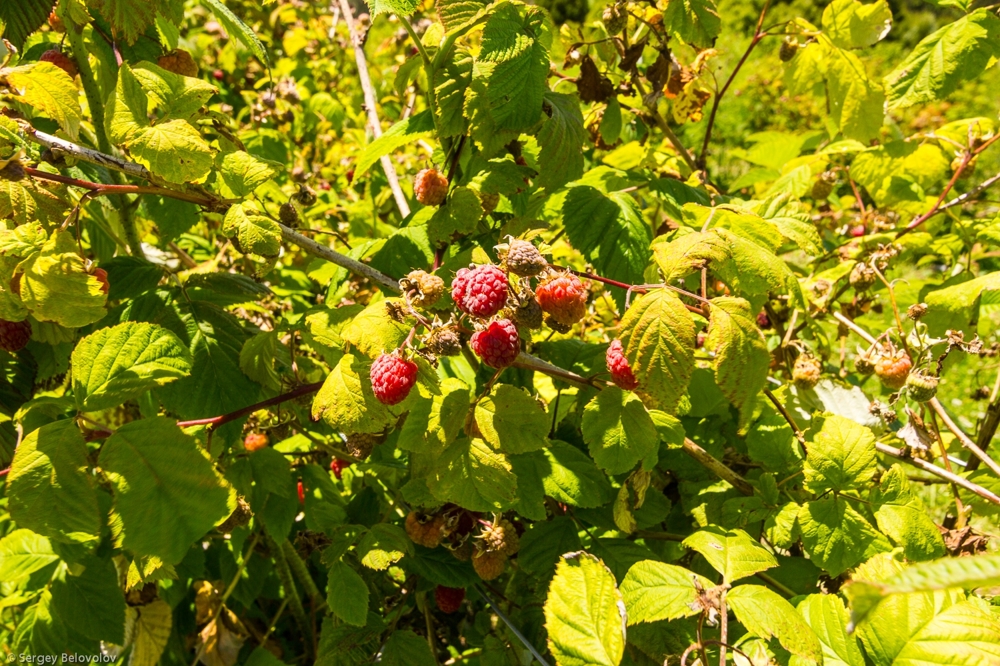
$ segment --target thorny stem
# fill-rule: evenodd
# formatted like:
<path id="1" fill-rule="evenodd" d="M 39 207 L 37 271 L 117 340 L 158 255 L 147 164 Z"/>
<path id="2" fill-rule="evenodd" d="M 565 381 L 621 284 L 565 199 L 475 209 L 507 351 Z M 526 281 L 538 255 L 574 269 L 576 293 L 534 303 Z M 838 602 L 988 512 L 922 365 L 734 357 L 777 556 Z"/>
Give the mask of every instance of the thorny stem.
<path id="1" fill-rule="evenodd" d="M 724 589 L 721 594 L 720 599 L 720 638 L 719 643 L 720 653 L 719 666 L 726 666 L 726 661 L 728 634 L 728 610 L 726 604 L 726 590 Z"/>
<path id="2" fill-rule="evenodd" d="M 906 333 L 902 322 L 893 286 L 885 277 L 875 264 L 874 262 L 870 262 L 870 266 L 882 283 L 886 286 L 892 308 L 901 340 L 904 348 L 909 353 L 906 337 Z"/>
<path id="3" fill-rule="evenodd" d="M 322 387 L 323 381 L 310 384 L 306 384 L 286 393 L 248 406 L 232 412 L 214 417 L 177 422 L 178 427 L 184 428 L 204 425 L 210 428 L 214 428 L 249 415 L 258 410 L 316 392 Z"/>
<path id="4" fill-rule="evenodd" d="M 25 172 L 32 177 L 86 189 L 91 197 L 124 194 L 148 194 L 157 195 L 206 206 L 219 205 L 219 201 L 202 196 L 155 186 L 144 186 L 124 184 L 120 185 L 102 184 L 56 174 L 30 167 L 25 167 Z"/>
<path id="5" fill-rule="evenodd" d="M 928 403 L 931 408 L 941 419 L 945 426 L 959 441 L 962 445 L 966 448 L 977 458 L 986 465 L 1000 478 L 1000 465 L 995 461 L 963 432 L 948 414 L 937 398 L 932 398 Z"/>
<path id="6" fill-rule="evenodd" d="M 737 75 L 758 43 L 768 34 L 762 30 L 763 22 L 770 5 L 770 0 L 766 0 L 759 16 L 751 42 L 720 91 L 714 97 L 698 162 L 701 167 L 705 167 L 708 149 L 718 110 L 721 100 L 731 86 Z"/>
<path id="7" fill-rule="evenodd" d="M 1000 505 L 1000 496 L 960 476 L 922 459 L 909 456 L 905 450 L 889 446 L 876 441 L 876 448 L 879 452 L 912 465 L 956 484 L 992 503 Z"/>

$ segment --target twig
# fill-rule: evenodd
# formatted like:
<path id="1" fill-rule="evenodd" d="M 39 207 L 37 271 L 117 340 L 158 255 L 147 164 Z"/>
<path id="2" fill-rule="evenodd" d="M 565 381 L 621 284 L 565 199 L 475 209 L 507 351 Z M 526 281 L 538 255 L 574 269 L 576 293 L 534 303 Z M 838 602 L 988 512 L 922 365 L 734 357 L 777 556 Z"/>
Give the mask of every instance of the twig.
<path id="1" fill-rule="evenodd" d="M 719 613 L 720 621 L 720 634 L 719 645 L 720 653 L 719 666 L 726 666 L 726 661 L 728 634 L 728 610 L 726 604 L 726 590 L 723 588 L 720 598 L 720 609 Z"/>
<path id="2" fill-rule="evenodd" d="M 229 413 L 213 417 L 177 422 L 177 426 L 183 428 L 205 425 L 214 428 L 251 414 L 259 409 L 275 405 L 318 391 L 322 387 L 323 381 L 310 384 L 306 384 L 286 393 L 254 404 Z"/>
<path id="3" fill-rule="evenodd" d="M 876 441 L 876 448 L 879 452 L 907 463 L 954 483 L 992 503 L 1000 505 L 1000 497 L 990 491 L 955 474 L 924 460 L 907 455 L 905 451 Z"/>
<path id="4" fill-rule="evenodd" d="M 205 206 L 218 205 L 221 201 L 199 195 L 182 192 L 156 186 L 150 186 L 106 184 L 92 182 L 56 174 L 30 167 L 25 167 L 25 173 L 34 178 L 87 189 L 91 197 L 124 194 L 149 194 L 163 196 Z"/>
<path id="5" fill-rule="evenodd" d="M 592 378 L 586 378 L 580 375 L 556 366 L 530 354 L 521 352 L 513 364 L 514 367 L 538 371 L 558 379 L 586 388 L 594 388 L 599 390 L 605 388 L 608 384 Z"/>
<path id="6" fill-rule="evenodd" d="M 991 401 L 987 409 L 986 416 L 979 428 L 977 439 L 977 445 L 984 451 L 988 448 L 1000 424 L 1000 375 L 998 375 L 998 380 L 991 398 Z M 970 460 L 966 468 L 968 472 L 977 469 L 979 465 L 979 459 L 975 458 Z"/>
<path id="7" fill-rule="evenodd" d="M 28 139 L 58 152 L 64 153 L 78 160 L 83 161 L 149 181 L 153 179 L 152 174 L 142 165 L 122 159 L 106 153 L 87 148 L 37 130 L 23 122 L 21 125 Z"/>
<path id="8" fill-rule="evenodd" d="M 778 591 L 785 596 L 791 598 L 797 596 L 796 592 L 782 583 L 770 576 L 762 572 L 757 572 L 755 576 Z"/>
<path id="9" fill-rule="evenodd" d="M 938 212 L 948 209 L 952 207 L 966 203 L 967 201 L 991 186 L 1000 180 L 1000 172 L 984 181 L 967 192 L 962 194 L 939 207 Z"/>
<path id="10" fill-rule="evenodd" d="M 400 293 L 401 289 L 397 281 L 364 263 L 337 252 L 315 241 L 300 234 L 291 228 L 279 223 L 283 238 L 288 242 L 295 244 L 310 254 L 322 258 L 357 274 L 362 275 L 393 292 Z"/>
<path id="11" fill-rule="evenodd" d="M 698 165 L 695 159 L 687 149 L 669 126 L 666 121 L 659 113 L 655 107 L 655 102 L 651 105 L 647 105 L 648 112 L 647 117 L 651 119 L 663 133 L 691 170 L 698 171 Z"/>
<path id="12" fill-rule="evenodd" d="M 374 90 L 368 70 L 362 39 L 356 32 L 353 14 L 348 0 L 339 0 L 340 7 L 347 25 L 354 49 L 355 59 L 364 96 L 369 125 L 374 139 L 380 138 L 382 132 L 378 115 Z M 380 160 L 400 213 L 403 218 L 409 217 L 410 209 L 405 196 L 400 187 L 398 177 L 389 155 L 383 155 Z M 434 82 L 429 82 L 432 87 Z"/>
<path id="13" fill-rule="evenodd" d="M 855 322 L 839 312 L 833 311 L 831 314 L 838 322 L 842 323 L 868 342 L 868 343 L 873 345 L 877 343 L 877 340 L 866 331 L 855 323 Z"/>
<path id="14" fill-rule="evenodd" d="M 548 662 L 544 659 L 539 652 L 526 638 L 522 633 L 499 608 L 495 602 L 486 593 L 479 584 L 472 586 L 476 591 L 487 603 L 493 611 L 541 665 L 542 666 L 549 666 Z"/>
<path id="15" fill-rule="evenodd" d="M 763 390 L 765 394 L 780 414 L 781 414 L 792 429 L 796 438 L 805 450 L 806 448 L 806 441 L 803 432 L 798 426 L 791 414 L 777 398 L 770 389 L 764 388 Z"/>
<path id="16" fill-rule="evenodd" d="M 749 496 L 753 496 L 753 487 L 743 478 L 690 439 L 685 438 L 683 444 L 683 451 L 696 460 L 719 478 L 728 482 L 743 494 Z"/>
<path id="17" fill-rule="evenodd" d="M 937 398 L 932 398 L 928 403 L 933 410 L 941 419 L 945 426 L 960 442 L 965 447 L 977 458 L 984 463 L 1000 478 L 1000 465 L 995 461 L 963 432 L 947 413 Z"/>

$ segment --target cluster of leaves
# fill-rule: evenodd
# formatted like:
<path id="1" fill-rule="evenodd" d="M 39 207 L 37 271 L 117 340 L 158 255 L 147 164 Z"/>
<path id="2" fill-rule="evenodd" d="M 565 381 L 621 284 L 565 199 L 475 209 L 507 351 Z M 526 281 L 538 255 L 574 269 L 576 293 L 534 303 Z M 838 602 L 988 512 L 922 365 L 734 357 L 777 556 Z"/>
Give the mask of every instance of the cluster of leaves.
<path id="1" fill-rule="evenodd" d="M 1000 468 L 989 452 L 1000 421 L 998 313 L 1000 218 L 988 195 L 1000 172 L 996 102 L 957 103 L 996 79 L 1000 29 L 997 7 L 947 1 L 939 27 L 900 53 L 887 1 L 834 0 L 814 17 L 796 18 L 793 6 L 763 4 L 744 36 L 712 0 L 530 5 L 514 0 L 376 0 L 369 5 L 211 0 L 20 0 L 0 6 L 0 362 L 0 642 L 10 662 L 45 657 L 135 664 L 430 664 L 445 663 L 635 666 L 658 664 L 963 664 L 1000 662 L 999 556 Z M 449 291 L 457 272 L 470 265 L 495 265 L 509 293 L 477 316 Z M 517 322 L 518 357 L 511 365 L 481 364 L 475 336 L 500 318 Z M 389 353 L 417 366 L 401 400 L 381 400 L 372 387 L 372 363 Z M 765 130 L 722 143 L 712 133 L 777 89 L 782 104 L 751 120 Z M 558 275 L 572 284 L 572 308 L 541 292 Z M 513 246 L 538 258 L 530 271 L 514 265 Z"/>

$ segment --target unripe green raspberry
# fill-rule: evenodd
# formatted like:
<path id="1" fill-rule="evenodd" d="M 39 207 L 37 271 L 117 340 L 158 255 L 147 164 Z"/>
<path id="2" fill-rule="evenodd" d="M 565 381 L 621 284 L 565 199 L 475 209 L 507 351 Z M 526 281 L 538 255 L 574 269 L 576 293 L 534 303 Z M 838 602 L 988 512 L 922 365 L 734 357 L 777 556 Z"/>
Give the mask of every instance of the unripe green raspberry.
<path id="1" fill-rule="evenodd" d="M 926 402 L 935 397 L 939 381 L 938 377 L 920 371 L 909 373 L 906 379 L 905 385 L 907 392 L 912 399 L 918 402 Z"/>

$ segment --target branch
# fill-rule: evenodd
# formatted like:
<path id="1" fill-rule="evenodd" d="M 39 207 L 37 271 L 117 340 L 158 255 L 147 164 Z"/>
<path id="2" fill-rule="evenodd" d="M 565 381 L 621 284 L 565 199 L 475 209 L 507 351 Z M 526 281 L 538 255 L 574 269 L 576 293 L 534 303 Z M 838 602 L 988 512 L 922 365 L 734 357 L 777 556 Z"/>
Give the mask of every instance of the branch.
<path id="1" fill-rule="evenodd" d="M 514 367 L 537 371 L 555 378 L 586 388 L 592 388 L 600 390 L 606 387 L 608 383 L 591 378 L 586 378 L 580 375 L 556 366 L 528 353 L 521 352 L 513 364 Z"/>
<path id="2" fill-rule="evenodd" d="M 25 167 L 25 172 L 35 178 L 83 188 L 89 190 L 92 197 L 122 194 L 149 194 L 167 197 L 201 205 L 210 208 L 234 202 L 229 200 L 221 200 L 155 186 L 104 184 L 65 176 L 30 167 Z"/>
<path id="3" fill-rule="evenodd" d="M 382 133 L 377 111 L 375 96 L 368 69 L 363 44 L 363 40 L 356 32 L 353 14 L 348 0 L 339 0 L 340 7 L 349 30 L 350 37 L 354 48 L 355 59 L 364 96 L 369 126 L 375 139 L 379 138 Z M 384 154 L 380 160 L 401 215 L 404 219 L 410 215 L 410 209 L 407 200 L 400 187 L 397 174 L 389 156 Z"/>
<path id="4" fill-rule="evenodd" d="M 1000 496 L 962 477 L 922 459 L 909 456 L 904 450 L 889 446 L 876 441 L 876 448 L 879 452 L 907 463 L 954 483 L 992 503 L 1000 505 Z"/>
<path id="5" fill-rule="evenodd" d="M 527 639 L 523 634 L 499 608 L 495 602 L 485 592 L 479 584 L 472 586 L 476 591 L 487 603 L 493 611 L 542 666 L 549 666 L 548 662 L 543 658 L 539 652 Z"/>
<path id="6" fill-rule="evenodd" d="M 984 463 L 1000 478 L 1000 465 L 988 455 L 960 429 L 947 413 L 937 398 L 932 398 L 928 403 L 931 408 L 935 411 L 949 431 L 951 431 L 964 447 L 968 449 L 974 456 Z"/>
<path id="7" fill-rule="evenodd" d="M 988 448 L 1000 424 L 1000 397 L 994 396 L 987 409 L 986 416 L 980 427 L 977 437 L 977 445 L 984 451 Z M 979 464 L 979 459 L 971 459 L 966 466 L 966 471 L 972 471 L 978 468 Z"/>
<path id="8" fill-rule="evenodd" d="M 842 323 L 868 342 L 870 344 L 876 344 L 877 340 L 866 331 L 855 323 L 855 322 L 839 312 L 834 311 L 830 314 L 839 322 Z"/>
<path id="9" fill-rule="evenodd" d="M 719 478 L 728 482 L 743 494 L 749 496 L 753 495 L 753 487 L 743 478 L 690 439 L 684 438 L 683 451 L 696 460 Z"/>
<path id="10" fill-rule="evenodd" d="M 210 428 L 214 428 L 251 414 L 259 409 L 279 404 L 317 391 L 322 387 L 323 381 L 301 386 L 286 393 L 254 404 L 229 413 L 213 417 L 177 422 L 178 427 L 183 428 L 206 425 Z"/>
<path id="11" fill-rule="evenodd" d="M 282 236 L 287 242 L 295 244 L 308 253 L 326 260 L 357 274 L 362 275 L 390 291 L 398 293 L 401 291 L 398 281 L 382 273 L 376 269 L 364 263 L 335 251 L 315 241 L 300 234 L 289 227 L 279 223 L 282 232 Z"/>
<path id="12" fill-rule="evenodd" d="M 49 148 L 58 153 L 63 153 L 76 159 L 149 181 L 153 179 L 152 174 L 144 166 L 115 156 L 78 145 L 49 134 L 44 133 L 23 122 L 21 126 L 29 140 Z"/>
<path id="13" fill-rule="evenodd" d="M 651 104 L 647 104 L 648 116 L 664 134 L 672 145 L 692 171 L 698 171 L 698 165 L 695 159 L 692 155 L 682 143 L 655 107 L 655 101 Z"/>

